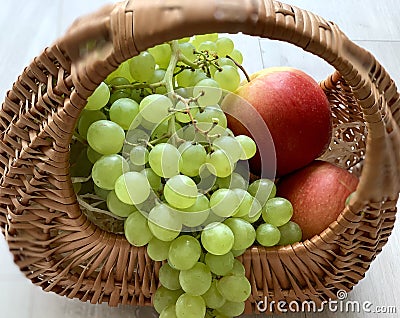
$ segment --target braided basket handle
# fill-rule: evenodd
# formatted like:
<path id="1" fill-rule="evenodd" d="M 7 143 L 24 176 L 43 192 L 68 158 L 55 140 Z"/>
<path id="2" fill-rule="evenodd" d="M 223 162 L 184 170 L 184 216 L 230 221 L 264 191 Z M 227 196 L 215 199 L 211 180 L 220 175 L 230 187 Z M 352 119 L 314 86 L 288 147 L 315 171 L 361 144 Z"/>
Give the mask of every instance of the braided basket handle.
<path id="1" fill-rule="evenodd" d="M 368 131 L 367 154 L 357 193 L 349 209 L 359 211 L 369 202 L 381 202 L 385 199 L 396 200 L 400 189 L 400 142 L 399 138 L 400 104 L 396 86 L 383 68 L 370 53 L 361 48 L 347 38 L 335 24 L 307 11 L 272 0 L 214 0 L 194 1 L 172 0 L 130 0 L 105 7 L 96 13 L 77 20 L 66 35 L 56 44 L 66 52 L 73 62 L 72 75 L 76 93 L 85 100 L 102 80 L 123 61 L 155 45 L 168 41 L 188 36 L 215 32 L 228 33 L 242 33 L 250 35 L 285 41 L 293 44 L 324 59 L 335 68 L 351 88 L 361 108 Z M 96 50 L 87 49 L 88 44 L 95 44 Z"/>

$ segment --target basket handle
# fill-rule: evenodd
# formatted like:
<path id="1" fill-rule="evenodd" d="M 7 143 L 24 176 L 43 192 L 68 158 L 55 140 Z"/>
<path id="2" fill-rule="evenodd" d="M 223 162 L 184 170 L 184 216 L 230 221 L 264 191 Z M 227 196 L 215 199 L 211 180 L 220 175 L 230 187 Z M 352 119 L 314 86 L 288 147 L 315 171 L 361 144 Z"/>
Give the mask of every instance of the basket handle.
<path id="1" fill-rule="evenodd" d="M 335 24 L 307 11 L 272 0 L 215 0 L 193 1 L 171 0 L 130 0 L 105 7 L 98 12 L 80 19 L 75 22 L 65 36 L 57 43 L 67 54 L 72 61 L 72 76 L 76 91 L 81 98 L 86 99 L 100 82 L 123 61 L 154 45 L 182 37 L 213 32 L 242 33 L 250 35 L 285 41 L 293 44 L 324 59 L 336 69 L 350 86 L 361 107 L 368 130 L 367 153 L 364 168 L 355 199 L 352 204 L 357 212 L 368 202 L 380 202 L 384 199 L 396 200 L 400 189 L 400 142 L 399 138 L 400 104 L 397 88 L 384 69 L 371 54 L 348 39 Z M 374 190 L 371 196 L 371 180 L 374 180 Z M 86 49 L 94 44 L 96 50 Z"/>

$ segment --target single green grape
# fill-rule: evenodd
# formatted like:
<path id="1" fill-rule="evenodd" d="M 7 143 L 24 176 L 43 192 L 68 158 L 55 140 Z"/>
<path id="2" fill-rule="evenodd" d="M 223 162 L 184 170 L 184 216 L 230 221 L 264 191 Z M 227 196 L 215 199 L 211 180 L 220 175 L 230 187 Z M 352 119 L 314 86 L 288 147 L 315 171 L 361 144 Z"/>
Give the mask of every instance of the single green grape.
<path id="1" fill-rule="evenodd" d="M 236 67 L 237 68 L 236 64 L 230 59 L 225 57 L 219 57 L 218 62 L 219 66 L 229 65 L 233 67 Z"/>
<path id="2" fill-rule="evenodd" d="M 224 57 L 232 52 L 234 48 L 234 44 L 232 40 L 229 38 L 225 37 L 221 37 L 216 41 L 217 51 L 217 52 L 220 57 Z"/>
<path id="3" fill-rule="evenodd" d="M 172 206 L 179 209 L 183 209 L 188 208 L 193 205 L 196 201 L 198 193 L 197 187 L 195 183 L 192 179 L 187 176 L 183 175 L 177 175 L 170 178 L 165 184 L 163 193 L 166 201 Z"/>
<path id="4" fill-rule="evenodd" d="M 225 276 L 231 275 L 235 276 L 245 276 L 245 269 L 244 265 L 239 261 L 240 260 L 234 259 L 233 267 L 231 271 L 226 275 Z M 232 253 L 233 253 L 235 257 L 242 255 L 246 250 L 236 251 L 233 250 Z"/>
<path id="5" fill-rule="evenodd" d="M 242 189 L 236 188 L 237 189 L 233 189 L 233 190 L 240 199 L 240 204 L 237 211 L 234 215 L 236 217 L 247 217 L 251 218 L 261 213 L 262 212 L 262 208 L 260 203 L 259 203 L 257 199 L 252 196 L 246 191 Z"/>
<path id="6" fill-rule="evenodd" d="M 116 154 L 120 152 L 123 146 L 125 138 L 125 133 L 122 127 L 112 121 L 106 120 L 100 120 L 91 124 L 88 130 L 87 135 L 87 140 L 91 148 L 97 152 L 104 155 Z"/>
<path id="7" fill-rule="evenodd" d="M 264 206 L 268 200 L 276 196 L 276 187 L 273 181 L 269 179 L 267 179 L 261 178 L 263 179 L 258 179 L 249 185 L 248 192 L 259 201 L 262 206 Z"/>
<path id="8" fill-rule="evenodd" d="M 184 56 L 186 58 L 192 62 L 195 61 L 196 57 L 195 53 L 194 55 L 195 48 L 192 43 L 187 42 L 183 42 L 185 43 L 179 43 L 179 48 L 181 52 Z"/>
<path id="9" fill-rule="evenodd" d="M 148 81 L 150 84 L 159 83 L 165 78 L 166 70 L 162 69 L 156 69 L 153 74 L 149 81 Z"/>
<path id="10" fill-rule="evenodd" d="M 227 120 L 226 116 L 222 110 L 218 105 L 215 105 L 211 106 L 207 106 L 200 112 L 195 115 L 195 120 L 199 123 L 206 123 L 210 125 L 201 127 L 203 129 L 211 127 L 215 119 L 218 121 L 218 126 L 222 127 L 225 130 L 227 127 Z M 209 132 L 213 134 L 213 131 Z M 219 134 L 222 131 L 218 131 Z"/>
<path id="11" fill-rule="evenodd" d="M 199 48 L 200 44 L 206 41 L 210 41 L 215 42 L 217 41 L 219 36 L 218 33 L 212 33 L 210 34 L 203 34 L 194 36 L 192 40 L 192 44 L 196 47 L 197 50 Z"/>
<path id="12" fill-rule="evenodd" d="M 183 225 L 190 227 L 196 227 L 202 225 L 207 218 L 209 217 L 210 209 L 209 199 L 203 194 L 198 194 L 195 203 L 191 206 L 185 209 L 181 209 L 182 213 L 181 212 L 181 217 Z"/>
<path id="13" fill-rule="evenodd" d="M 175 239 L 179 234 L 182 227 L 182 223 L 177 212 L 175 212 L 172 208 L 165 204 L 161 203 L 152 208 L 148 216 L 149 227 L 154 236 L 163 241 L 171 241 Z"/>
<path id="14" fill-rule="evenodd" d="M 129 60 L 129 64 L 131 76 L 137 81 L 141 82 L 145 82 L 149 80 L 152 76 L 154 72 L 156 66 L 156 62 L 152 54 L 146 51 L 142 51 L 139 55 L 134 57 Z"/>
<path id="15" fill-rule="evenodd" d="M 235 163 L 240 159 L 242 151 L 241 152 L 241 147 L 239 143 L 234 137 L 230 136 L 222 136 L 217 138 L 213 141 L 212 145 L 215 149 L 219 149 L 224 151 L 229 157 L 233 163 Z"/>
<path id="16" fill-rule="evenodd" d="M 195 318 L 204 317 L 206 313 L 206 306 L 204 301 L 201 296 L 195 296 L 185 293 L 180 296 L 176 302 L 176 314 L 177 318 Z"/>
<path id="17" fill-rule="evenodd" d="M 170 290 L 177 290 L 181 289 L 180 278 L 180 271 L 173 268 L 167 263 L 164 263 L 159 270 L 159 281 L 161 285 L 169 289 Z"/>
<path id="18" fill-rule="evenodd" d="M 178 43 L 182 43 L 189 42 L 190 41 L 190 37 L 185 37 L 180 39 L 179 38 Z"/>
<path id="19" fill-rule="evenodd" d="M 236 63 L 241 64 L 243 63 L 243 57 L 242 53 L 238 50 L 237 49 L 233 49 L 231 53 L 229 55 Z"/>
<path id="20" fill-rule="evenodd" d="M 171 58 L 171 52 L 172 52 L 170 44 L 166 43 L 163 43 L 147 50 L 154 57 L 156 64 L 158 64 L 160 68 L 165 69 L 167 69 L 168 66 Z"/>
<path id="21" fill-rule="evenodd" d="M 291 203 L 287 199 L 279 197 L 274 197 L 276 198 L 269 199 L 264 207 L 262 212 L 262 216 L 265 222 L 273 225 L 277 227 L 281 226 L 287 223 L 291 218 L 293 214 L 293 207 Z"/>
<path id="22" fill-rule="evenodd" d="M 279 243 L 281 236 L 279 229 L 275 226 L 271 224 L 266 223 L 262 223 L 264 224 L 259 225 L 256 231 L 256 238 L 259 244 L 263 246 L 267 246 L 268 247 L 277 245 Z"/>
<path id="23" fill-rule="evenodd" d="M 129 243 L 136 247 L 147 245 L 153 236 L 149 228 L 147 223 L 147 219 L 138 211 L 134 211 L 134 212 L 130 214 L 124 223 L 124 230 L 125 236 Z"/>
<path id="24" fill-rule="evenodd" d="M 279 230 L 281 234 L 280 242 L 279 240 L 278 245 L 286 245 L 293 244 L 302 240 L 302 231 L 299 225 L 293 221 L 289 221 L 289 222 L 279 227 Z"/>
<path id="25" fill-rule="evenodd" d="M 224 301 L 226 302 L 220 307 L 216 309 L 218 313 L 227 317 L 234 317 L 239 316 L 244 313 L 245 307 L 245 301 L 239 302 Z"/>
<path id="26" fill-rule="evenodd" d="M 257 149 L 256 144 L 253 139 L 245 135 L 239 135 L 234 138 L 238 141 L 238 142 L 241 148 L 241 154 L 240 159 L 243 160 L 247 160 L 253 158 L 256 153 Z"/>
<path id="27" fill-rule="evenodd" d="M 87 99 L 87 103 L 85 107 L 86 110 L 98 110 L 102 108 L 108 103 L 110 96 L 110 92 L 109 88 L 106 83 L 102 82 L 101 82 L 99 86 L 95 89 L 91 96 Z"/>
<path id="28" fill-rule="evenodd" d="M 80 136 L 86 140 L 87 138 L 87 133 L 89 128 L 91 124 L 99 120 L 104 120 L 107 118 L 105 114 L 102 111 L 98 110 L 91 110 L 83 109 L 80 115 L 78 122 L 77 129 Z"/>
<path id="29" fill-rule="evenodd" d="M 119 76 L 121 77 L 115 77 L 110 80 L 108 84 L 111 86 L 112 90 L 116 90 L 125 89 L 127 88 L 118 87 L 120 86 L 125 85 L 130 85 L 131 83 L 129 79 L 123 76 Z"/>
<path id="30" fill-rule="evenodd" d="M 218 149 L 207 156 L 206 161 L 207 165 L 210 166 L 209 170 L 218 177 L 222 178 L 227 177 L 231 175 L 234 169 L 234 164 L 229 156 L 222 150 Z"/>
<path id="31" fill-rule="evenodd" d="M 190 88 L 194 86 L 199 82 L 204 79 L 208 78 L 206 74 L 199 69 L 193 70 L 189 69 L 186 69 L 177 74 L 176 77 L 177 84 L 181 87 Z"/>
<path id="32" fill-rule="evenodd" d="M 177 318 L 176 313 L 176 306 L 174 305 L 170 305 L 166 307 L 161 311 L 159 318 Z"/>
<path id="33" fill-rule="evenodd" d="M 181 155 L 179 163 L 179 168 L 182 173 L 188 176 L 193 177 L 198 176 L 200 171 L 200 167 L 206 163 L 207 153 L 204 147 L 200 144 L 193 144 L 190 142 L 186 142 L 181 144 L 178 149 Z"/>
<path id="34" fill-rule="evenodd" d="M 184 293 L 183 290 L 170 290 L 162 286 L 160 286 L 156 291 L 152 299 L 155 310 L 159 313 L 160 313 L 166 308 L 169 306 L 174 306 L 180 296 Z"/>
<path id="35" fill-rule="evenodd" d="M 194 86 L 193 91 L 193 96 L 198 98 L 197 100 L 200 106 L 204 106 L 203 107 L 211 105 L 218 104 L 220 100 L 222 95 L 222 91 L 217 81 L 210 78 L 205 79 L 201 80 Z"/>
<path id="36" fill-rule="evenodd" d="M 92 178 L 94 183 L 99 187 L 106 190 L 112 190 L 115 188 L 115 184 L 117 180 L 124 172 L 128 170 L 129 166 L 126 160 L 122 156 L 117 154 L 107 155 L 103 156 L 93 165 L 92 172 Z"/>
<path id="37" fill-rule="evenodd" d="M 181 270 L 179 274 L 179 281 L 180 285 L 184 291 L 188 294 L 196 296 L 200 296 L 207 292 L 211 285 L 212 279 L 212 275 L 210 270 L 208 266 L 201 262 L 197 262 L 193 267 L 187 270 Z"/>
<path id="38" fill-rule="evenodd" d="M 115 182 L 115 191 L 118 198 L 123 202 L 127 204 L 138 204 L 142 203 L 149 197 L 151 189 L 148 181 L 146 177 L 142 174 L 138 172 L 133 171 L 129 171 L 121 175 Z"/>
<path id="39" fill-rule="evenodd" d="M 154 95 L 149 95 L 144 98 L 140 103 L 139 107 L 140 111 L 140 115 L 146 120 L 153 124 L 157 124 L 164 120 L 168 115 L 170 110 L 173 106 L 172 101 L 167 97 L 163 95 L 157 94 L 152 94 Z"/>
<path id="40" fill-rule="evenodd" d="M 138 165 L 145 165 L 148 161 L 149 152 L 145 146 L 139 145 L 134 147 L 133 147 L 130 152 L 130 160 L 133 164 Z"/>
<path id="41" fill-rule="evenodd" d="M 96 163 L 103 155 L 99 153 L 94 150 L 89 146 L 88 148 L 87 146 L 87 157 L 92 164 Z"/>
<path id="42" fill-rule="evenodd" d="M 225 276 L 220 279 L 217 284 L 217 287 L 222 296 L 227 300 L 233 302 L 243 302 L 247 300 L 251 293 L 251 286 L 249 280 L 245 276 L 233 275 Z"/>
<path id="43" fill-rule="evenodd" d="M 121 126 L 125 130 L 129 130 L 132 124 L 139 112 L 139 104 L 135 101 L 129 98 L 120 98 L 113 103 L 110 108 L 109 115 L 111 120 Z"/>
<path id="44" fill-rule="evenodd" d="M 120 200 L 118 198 L 114 191 L 110 191 L 107 196 L 107 207 L 109 211 L 118 216 L 123 217 L 128 217 L 129 215 L 137 210 L 135 206 L 124 203 Z"/>
<path id="45" fill-rule="evenodd" d="M 207 307 L 213 309 L 219 308 L 224 304 L 226 300 L 225 299 L 218 290 L 217 286 L 217 282 L 216 280 L 212 281 L 210 288 L 202 295 Z"/>
<path id="46" fill-rule="evenodd" d="M 201 234 L 201 242 L 204 248 L 210 253 L 216 255 L 223 255 L 227 253 L 232 249 L 234 242 L 234 235 L 231 229 L 227 225 L 218 222 L 214 222 L 207 225 L 203 230 Z"/>
<path id="47" fill-rule="evenodd" d="M 204 52 L 208 52 L 210 54 L 216 54 L 217 52 L 217 46 L 215 42 L 211 41 L 204 41 L 198 46 L 198 50 Z"/>
<path id="48" fill-rule="evenodd" d="M 240 202 L 239 198 L 233 190 L 229 189 L 218 189 L 211 195 L 210 200 L 210 206 L 213 212 L 217 215 L 221 217 L 229 217 L 235 214 L 239 208 Z"/>
<path id="49" fill-rule="evenodd" d="M 221 69 L 216 71 L 213 77 L 214 79 L 218 84 L 221 89 L 233 92 L 239 87 L 240 83 L 240 75 L 238 72 L 237 68 L 234 67 L 229 65 L 223 65 L 223 66 L 219 68 Z"/>
<path id="50" fill-rule="evenodd" d="M 212 273 L 216 274 L 214 275 L 222 276 L 226 275 L 233 269 L 234 259 L 232 252 L 229 252 L 223 255 L 216 255 L 209 253 L 208 252 L 205 256 L 205 264 L 208 265 Z"/>
<path id="51" fill-rule="evenodd" d="M 231 249 L 237 250 L 241 250 L 249 248 L 254 242 L 256 238 L 256 233 L 254 227 L 248 222 L 240 218 L 229 218 L 223 222 L 230 228 L 234 235 L 234 243 Z"/>
<path id="52" fill-rule="evenodd" d="M 198 240 L 192 236 L 188 235 L 181 235 L 172 241 L 169 249 L 168 256 L 168 263 L 174 268 L 180 270 L 187 270 L 193 267 L 198 261 L 200 257 L 201 253 L 201 246 Z"/>
<path id="53" fill-rule="evenodd" d="M 177 148 L 170 144 L 166 143 L 159 143 L 152 148 L 149 154 L 149 164 L 153 171 L 158 175 L 165 178 L 170 178 L 178 174 L 179 174 L 179 166 L 180 154 Z"/>
<path id="54" fill-rule="evenodd" d="M 161 187 L 162 183 L 161 182 L 161 177 L 156 174 L 151 168 L 146 168 L 141 171 L 140 172 L 144 175 L 145 175 L 151 187 L 154 191 L 158 191 Z"/>
<path id="55" fill-rule="evenodd" d="M 171 243 L 170 241 L 162 241 L 158 239 L 154 236 L 149 242 L 147 246 L 147 253 L 150 258 L 155 261 L 163 261 L 167 259 L 168 255 L 169 248 Z"/>

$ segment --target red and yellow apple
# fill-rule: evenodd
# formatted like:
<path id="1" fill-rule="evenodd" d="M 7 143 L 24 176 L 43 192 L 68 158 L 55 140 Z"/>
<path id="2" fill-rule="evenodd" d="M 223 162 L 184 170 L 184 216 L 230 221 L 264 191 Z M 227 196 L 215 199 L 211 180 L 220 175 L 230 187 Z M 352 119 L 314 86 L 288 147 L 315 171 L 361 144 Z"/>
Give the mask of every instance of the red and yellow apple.
<path id="1" fill-rule="evenodd" d="M 307 165 L 322 154 L 327 148 L 331 140 L 332 126 L 330 105 L 324 92 L 313 78 L 299 70 L 287 67 L 267 68 L 251 75 L 250 82 L 244 82 L 235 93 L 241 98 L 236 97 L 232 94 L 225 99 L 222 106 L 228 117 L 228 125 L 235 135 L 245 134 L 253 138 L 258 135 L 268 139 L 270 133 L 276 155 L 276 176 L 281 176 Z M 261 175 L 261 170 L 265 168 L 270 169 L 268 165 L 270 161 L 271 149 L 259 149 L 256 155 L 250 163 L 252 172 L 257 175 Z M 256 124 L 254 120 L 254 112 L 250 111 L 252 106 L 262 118 L 268 128 L 269 132 L 265 132 L 265 126 Z M 266 166 L 262 161 L 268 162 Z"/>
<path id="2" fill-rule="evenodd" d="M 281 178 L 277 185 L 277 196 L 283 197 L 289 200 L 293 206 L 293 215 L 291 220 L 295 222 L 301 227 L 303 235 L 302 239 L 306 240 L 318 234 L 327 229 L 330 224 L 336 220 L 343 209 L 344 209 L 346 200 L 351 193 L 355 191 L 358 184 L 358 178 L 346 170 L 335 165 L 324 161 L 315 160 L 315 161 L 303 168 Z"/>

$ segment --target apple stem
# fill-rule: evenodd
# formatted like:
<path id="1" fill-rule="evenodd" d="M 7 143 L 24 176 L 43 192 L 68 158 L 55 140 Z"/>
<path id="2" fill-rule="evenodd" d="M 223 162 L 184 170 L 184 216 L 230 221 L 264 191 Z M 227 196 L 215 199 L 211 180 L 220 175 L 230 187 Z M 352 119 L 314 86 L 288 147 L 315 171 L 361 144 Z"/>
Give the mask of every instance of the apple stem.
<path id="1" fill-rule="evenodd" d="M 244 67 L 232 58 L 231 56 L 227 55 L 226 56 L 226 57 L 233 61 L 234 64 L 242 71 L 245 76 L 247 81 L 249 82 L 251 81 L 249 76 L 247 72 Z"/>

